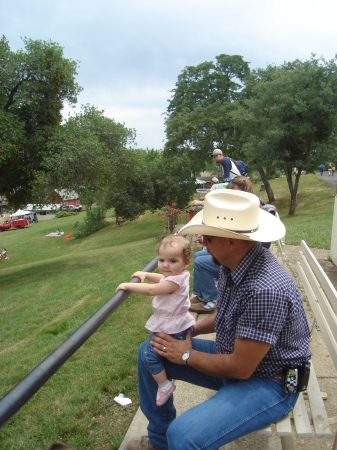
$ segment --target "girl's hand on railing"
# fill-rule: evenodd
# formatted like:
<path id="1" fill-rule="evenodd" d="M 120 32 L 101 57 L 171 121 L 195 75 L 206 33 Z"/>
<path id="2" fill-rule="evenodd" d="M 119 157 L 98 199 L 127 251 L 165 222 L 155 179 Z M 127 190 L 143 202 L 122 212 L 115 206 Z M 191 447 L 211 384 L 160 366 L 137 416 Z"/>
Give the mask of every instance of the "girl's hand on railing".
<path id="1" fill-rule="evenodd" d="M 145 283 L 144 282 L 146 278 L 147 273 L 145 272 L 138 271 L 132 274 L 131 278 L 138 277 L 140 279 L 141 283 Z"/>
<path id="2" fill-rule="evenodd" d="M 128 290 L 127 286 L 126 288 L 126 283 L 122 283 L 117 287 L 115 292 L 118 292 L 120 290 Z"/>

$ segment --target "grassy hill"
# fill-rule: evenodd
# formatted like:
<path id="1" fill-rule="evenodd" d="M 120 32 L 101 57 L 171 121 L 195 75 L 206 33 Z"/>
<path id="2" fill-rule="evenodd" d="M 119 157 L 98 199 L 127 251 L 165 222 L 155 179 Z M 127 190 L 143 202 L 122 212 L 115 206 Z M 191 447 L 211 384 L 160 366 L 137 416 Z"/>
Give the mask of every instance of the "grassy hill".
<path id="1" fill-rule="evenodd" d="M 0 337 L 0 397 L 6 393 L 80 326 L 110 298 L 120 282 L 129 280 L 131 274 L 145 266 L 156 255 L 156 247 L 165 227 L 156 214 L 147 213 L 136 221 L 117 228 L 112 217 L 108 216 L 110 226 L 87 238 L 81 240 L 47 237 L 45 236 L 58 228 L 66 234 L 72 234 L 75 222 L 85 219 L 85 211 L 77 215 L 61 219 L 43 220 L 27 229 L 0 232 L 0 248 L 6 247 L 9 260 L 0 260 Z M 138 407 L 137 372 L 136 357 L 138 345 L 149 335 L 143 326 L 151 313 L 151 299 L 132 294 L 118 309 L 76 353 L 16 415 L 0 431 L 0 449 L 46 449 L 54 441 L 63 441 L 78 449 L 117 449 Z M 330 244 L 335 192 L 314 175 L 301 176 L 296 216 L 288 218 L 289 194 L 285 179 L 272 180 L 279 216 L 287 228 L 286 244 L 298 245 L 304 238 L 311 247 L 330 248 Z M 133 403 L 130 407 L 123 408 L 114 403 L 113 398 L 121 392 L 131 398 Z M 260 193 L 256 184 L 255 191 L 263 200 L 267 200 L 264 192 Z"/>

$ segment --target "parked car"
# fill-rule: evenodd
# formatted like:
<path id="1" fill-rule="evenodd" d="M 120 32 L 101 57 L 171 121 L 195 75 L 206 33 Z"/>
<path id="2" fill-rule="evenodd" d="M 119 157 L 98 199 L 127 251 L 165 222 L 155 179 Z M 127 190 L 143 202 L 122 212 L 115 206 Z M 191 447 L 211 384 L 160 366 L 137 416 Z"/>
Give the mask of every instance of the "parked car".
<path id="1" fill-rule="evenodd" d="M 77 212 L 81 211 L 82 207 L 82 205 L 69 205 L 68 208 L 69 211 L 73 211 Z"/>
<path id="2" fill-rule="evenodd" d="M 72 211 L 77 212 L 81 211 L 82 207 L 82 205 L 63 205 L 61 208 L 61 210 L 66 211 Z"/>

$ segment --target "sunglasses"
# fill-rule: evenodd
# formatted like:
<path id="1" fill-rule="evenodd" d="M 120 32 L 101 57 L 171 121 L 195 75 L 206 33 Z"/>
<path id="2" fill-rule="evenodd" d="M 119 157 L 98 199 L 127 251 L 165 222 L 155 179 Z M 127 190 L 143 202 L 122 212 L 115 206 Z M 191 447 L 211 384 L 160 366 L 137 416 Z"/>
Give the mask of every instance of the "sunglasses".
<path id="1" fill-rule="evenodd" d="M 211 242 L 213 238 L 213 236 L 209 236 L 203 235 L 201 236 L 203 244 L 205 245 L 209 245 Z"/>

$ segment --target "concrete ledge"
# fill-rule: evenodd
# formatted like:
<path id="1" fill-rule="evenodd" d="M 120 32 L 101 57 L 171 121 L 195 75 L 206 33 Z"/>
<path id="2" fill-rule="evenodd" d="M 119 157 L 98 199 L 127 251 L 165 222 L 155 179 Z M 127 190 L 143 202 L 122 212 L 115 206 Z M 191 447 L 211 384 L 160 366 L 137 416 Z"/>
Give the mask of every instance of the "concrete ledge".
<path id="1" fill-rule="evenodd" d="M 174 383 L 176 384 L 176 389 L 174 393 L 174 401 L 177 411 L 177 415 L 181 414 L 185 411 L 197 405 L 210 398 L 214 394 L 213 390 L 206 389 L 178 380 Z M 138 439 L 142 436 L 147 434 L 147 429 L 148 421 L 139 408 L 130 426 L 120 447 L 120 450 L 124 449 L 127 442 L 134 439 Z"/>

